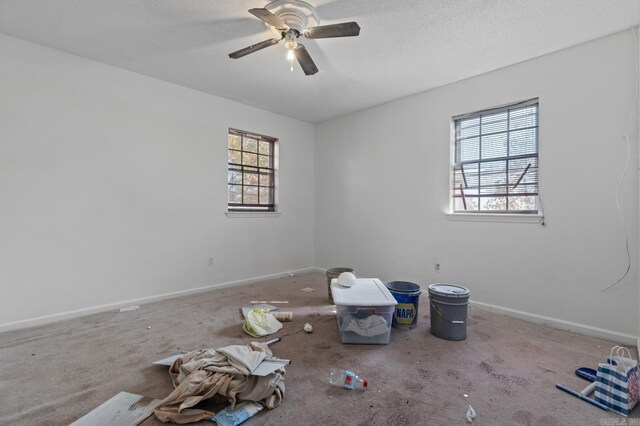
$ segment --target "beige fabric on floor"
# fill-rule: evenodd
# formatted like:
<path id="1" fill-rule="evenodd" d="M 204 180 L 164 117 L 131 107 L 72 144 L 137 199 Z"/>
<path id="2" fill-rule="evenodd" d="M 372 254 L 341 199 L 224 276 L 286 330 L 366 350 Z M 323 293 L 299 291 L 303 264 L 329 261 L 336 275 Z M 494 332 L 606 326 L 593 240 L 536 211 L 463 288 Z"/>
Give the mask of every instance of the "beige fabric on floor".
<path id="1" fill-rule="evenodd" d="M 154 411 L 155 417 L 164 422 L 172 422 L 180 424 L 191 423 L 210 418 L 216 413 L 193 407 L 205 400 L 213 398 L 227 399 L 234 409 L 236 401 L 256 401 L 271 409 L 279 406 L 284 396 L 284 367 L 264 377 L 250 375 L 252 372 L 266 356 L 272 357 L 272 353 L 266 344 L 253 342 L 246 346 L 234 345 L 218 349 L 202 349 L 191 352 L 177 359 L 170 368 L 169 373 L 175 388 L 159 405 Z"/>

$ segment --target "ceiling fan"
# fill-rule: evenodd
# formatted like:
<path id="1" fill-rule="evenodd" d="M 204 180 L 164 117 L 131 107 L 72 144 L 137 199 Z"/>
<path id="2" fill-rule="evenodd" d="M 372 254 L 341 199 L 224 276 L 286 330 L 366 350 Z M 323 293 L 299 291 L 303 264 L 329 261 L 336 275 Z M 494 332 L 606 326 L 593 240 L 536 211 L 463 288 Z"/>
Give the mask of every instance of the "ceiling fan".
<path id="1" fill-rule="evenodd" d="M 319 26 L 320 19 L 314 7 L 307 2 L 296 0 L 277 0 L 268 4 L 263 8 L 253 8 L 248 12 L 264 22 L 278 37 L 269 39 L 249 46 L 229 54 L 230 58 L 237 59 L 276 44 L 283 40 L 288 51 L 287 58 L 291 64 L 291 68 L 293 72 L 293 58 L 297 59 L 305 74 L 312 75 L 318 72 L 318 68 L 303 45 L 296 40 L 302 35 L 309 39 L 314 39 L 359 36 L 360 28 L 356 22 L 350 22 Z M 310 22 L 314 25 L 309 27 Z"/>

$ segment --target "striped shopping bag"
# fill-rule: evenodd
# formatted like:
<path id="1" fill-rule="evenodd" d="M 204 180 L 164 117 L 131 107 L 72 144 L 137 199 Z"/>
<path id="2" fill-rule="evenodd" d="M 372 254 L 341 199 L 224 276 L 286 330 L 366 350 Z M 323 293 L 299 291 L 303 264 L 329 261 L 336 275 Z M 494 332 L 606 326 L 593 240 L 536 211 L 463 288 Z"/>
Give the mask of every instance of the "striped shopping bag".
<path id="1" fill-rule="evenodd" d="M 607 363 L 600 363 L 597 371 L 595 392 L 594 399 L 598 402 L 603 404 L 621 415 L 628 416 L 639 401 L 640 397 L 640 393 L 638 381 L 638 368 L 637 361 L 631 358 L 631 354 L 627 348 L 619 346 L 615 346 L 611 351 L 610 355 L 607 359 Z"/>

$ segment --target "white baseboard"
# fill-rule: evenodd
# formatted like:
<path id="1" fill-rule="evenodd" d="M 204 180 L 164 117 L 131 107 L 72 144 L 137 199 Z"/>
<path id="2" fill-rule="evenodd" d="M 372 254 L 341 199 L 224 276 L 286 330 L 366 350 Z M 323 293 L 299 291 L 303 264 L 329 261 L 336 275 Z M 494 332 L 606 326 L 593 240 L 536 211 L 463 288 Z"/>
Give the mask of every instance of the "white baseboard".
<path id="1" fill-rule="evenodd" d="M 36 326 L 107 311 L 133 305 L 138 305 L 222 288 L 239 286 L 254 283 L 265 280 L 283 277 L 294 274 L 310 272 L 326 272 L 326 269 L 315 267 L 306 268 L 234 281 L 210 285 L 197 288 L 127 300 L 64 312 L 18 321 L 0 324 L 0 332 Z M 556 328 L 574 332 L 585 335 L 611 340 L 615 342 L 627 345 L 636 345 L 640 355 L 640 336 L 635 336 L 549 317 L 539 315 L 476 301 L 470 301 L 471 305 L 480 309 L 503 314 L 535 323 L 544 324 Z"/>
<path id="2" fill-rule="evenodd" d="M 301 269 L 240 280 L 206 286 L 197 288 L 127 300 L 96 306 L 69 311 L 18 321 L 0 324 L 0 332 L 36 326 L 97 313 L 108 311 L 119 308 L 134 305 L 139 305 L 186 295 L 198 293 L 221 288 L 232 287 L 255 283 L 260 281 L 293 275 L 301 273 L 322 271 L 321 269 L 311 267 Z"/>
<path id="3" fill-rule="evenodd" d="M 484 310 L 499 313 L 531 322 L 535 323 L 548 325 L 552 327 L 577 333 L 588 336 L 606 339 L 620 344 L 629 345 L 637 345 L 640 353 L 640 337 L 617 332 L 600 328 L 535 314 L 476 301 L 470 301 L 471 306 Z"/>

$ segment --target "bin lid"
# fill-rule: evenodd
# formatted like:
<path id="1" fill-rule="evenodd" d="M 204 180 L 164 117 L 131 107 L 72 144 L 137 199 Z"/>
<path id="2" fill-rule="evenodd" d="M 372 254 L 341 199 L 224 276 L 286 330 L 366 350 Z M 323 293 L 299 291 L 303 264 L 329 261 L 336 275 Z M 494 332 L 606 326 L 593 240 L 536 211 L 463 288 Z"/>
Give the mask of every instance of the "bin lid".
<path id="1" fill-rule="evenodd" d="M 470 292 L 467 288 L 460 286 L 452 284 L 436 283 L 438 284 L 432 284 L 428 286 L 428 291 L 430 295 L 435 295 L 443 297 L 458 298 L 465 298 L 469 296 Z"/>
<path id="2" fill-rule="evenodd" d="M 376 278 L 356 278 L 356 284 L 351 287 L 343 287 L 337 284 L 337 279 L 332 279 L 331 286 L 331 290 L 334 302 L 337 305 L 360 306 L 388 306 L 397 304 L 396 300 L 382 282 Z"/>

